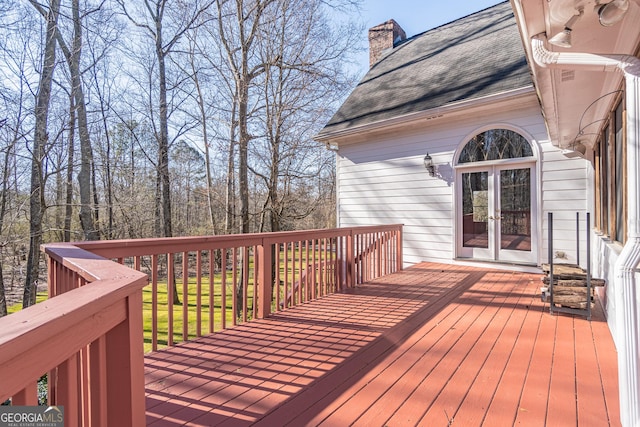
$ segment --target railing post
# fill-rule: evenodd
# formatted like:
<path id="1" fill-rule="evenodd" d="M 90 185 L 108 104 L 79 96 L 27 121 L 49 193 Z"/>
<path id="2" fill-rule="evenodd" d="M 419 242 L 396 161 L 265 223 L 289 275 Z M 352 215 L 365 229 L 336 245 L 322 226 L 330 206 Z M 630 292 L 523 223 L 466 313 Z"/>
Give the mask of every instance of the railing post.
<path id="1" fill-rule="evenodd" d="M 345 262 L 346 272 L 346 286 L 351 288 L 355 287 L 355 264 L 356 262 L 354 248 L 354 231 L 352 228 L 346 238 L 346 258 Z"/>
<path id="2" fill-rule="evenodd" d="M 272 244 L 265 243 L 263 239 L 262 244 L 258 245 L 257 248 L 259 263 L 258 269 L 259 273 L 258 294 L 258 318 L 263 319 L 269 316 L 271 307 L 271 294 L 273 265 L 272 264 L 273 259 Z"/>
<path id="3" fill-rule="evenodd" d="M 140 426 L 146 424 L 145 413 L 144 358 L 143 353 L 142 308 L 142 291 L 138 290 L 127 298 L 127 315 L 126 319 L 106 334 L 107 393 L 107 417 L 109 425 L 118 426 Z"/>
<path id="4" fill-rule="evenodd" d="M 401 224 L 398 228 L 396 235 L 396 271 L 400 271 L 403 270 L 403 228 Z"/>

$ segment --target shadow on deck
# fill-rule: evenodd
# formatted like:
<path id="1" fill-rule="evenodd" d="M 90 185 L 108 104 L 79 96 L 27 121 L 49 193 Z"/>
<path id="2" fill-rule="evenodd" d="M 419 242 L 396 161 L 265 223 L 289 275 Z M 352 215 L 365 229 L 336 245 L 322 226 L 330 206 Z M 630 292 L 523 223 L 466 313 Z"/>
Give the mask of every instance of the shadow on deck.
<path id="1" fill-rule="evenodd" d="M 616 357 L 614 346 L 599 306 L 590 322 L 580 317 L 550 314 L 539 298 L 540 275 L 425 263 L 382 278 L 342 294 L 336 294 L 275 314 L 265 320 L 256 321 L 145 356 L 148 426 L 202 425 L 329 426 L 488 425 L 620 425 Z"/>

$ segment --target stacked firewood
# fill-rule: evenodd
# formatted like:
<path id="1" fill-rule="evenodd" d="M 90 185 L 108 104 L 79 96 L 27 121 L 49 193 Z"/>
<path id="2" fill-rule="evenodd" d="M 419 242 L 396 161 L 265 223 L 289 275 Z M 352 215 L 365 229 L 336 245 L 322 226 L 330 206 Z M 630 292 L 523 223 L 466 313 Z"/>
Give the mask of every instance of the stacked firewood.
<path id="1" fill-rule="evenodd" d="M 588 299 L 593 309 L 594 301 L 595 287 L 604 286 L 605 282 L 603 279 L 591 278 L 591 295 L 587 299 L 587 272 L 579 266 L 571 264 L 554 264 L 553 269 L 553 302 L 555 306 L 579 309 L 586 309 Z M 543 299 L 550 301 L 550 286 L 551 286 L 549 274 L 550 271 L 549 264 L 543 264 L 542 268 L 545 275 L 542 280 L 544 284 L 542 288 Z"/>

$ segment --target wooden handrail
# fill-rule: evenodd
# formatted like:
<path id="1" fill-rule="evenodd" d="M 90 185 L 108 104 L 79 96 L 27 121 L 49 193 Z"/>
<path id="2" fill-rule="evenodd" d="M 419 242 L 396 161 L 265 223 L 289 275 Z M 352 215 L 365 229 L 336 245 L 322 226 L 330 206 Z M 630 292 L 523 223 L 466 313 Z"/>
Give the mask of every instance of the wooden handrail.
<path id="1" fill-rule="evenodd" d="M 73 281 L 74 274 L 92 285 L 76 287 L 40 303 L 0 319 L 0 402 L 13 396 L 13 404 L 37 405 L 36 383 L 43 374 L 48 373 L 50 384 L 55 383 L 56 392 L 49 396 L 49 404 L 65 406 L 65 425 L 116 425 L 131 426 L 144 424 L 144 391 L 141 312 L 141 290 L 147 283 L 148 276 L 70 245 L 52 245 L 45 250 L 52 262 L 68 272 L 55 279 L 62 282 Z M 91 411 L 92 400 L 104 395 L 107 408 Z M 85 375 L 90 371 L 99 373 L 89 379 Z M 62 283 L 61 290 L 70 283 Z"/>
<path id="2" fill-rule="evenodd" d="M 12 404 L 29 405 L 37 404 L 37 380 L 47 372 L 49 377 L 49 404 L 65 406 L 65 426 L 110 425 L 135 426 L 145 424 L 144 391 L 142 290 L 149 282 L 152 295 L 153 350 L 158 347 L 159 284 L 166 286 L 169 301 L 163 309 L 168 311 L 167 346 L 176 342 L 173 328 L 174 306 L 171 298 L 174 280 L 183 305 L 175 313 L 182 318 L 182 342 L 190 338 L 188 304 L 197 306 L 197 336 L 214 331 L 214 309 L 219 306 L 222 329 L 254 317 L 266 317 L 274 310 L 282 310 L 402 269 L 402 224 L 349 228 L 238 235 L 45 244 L 48 264 L 49 299 L 19 312 L 0 319 L 0 402 L 12 397 Z M 233 284 L 232 311 L 227 308 L 228 282 Z M 242 283 L 243 295 L 236 301 L 237 283 Z M 193 278 L 198 289 L 194 297 L 189 291 Z M 166 269 L 162 280 L 159 275 L 163 261 Z M 208 300 L 203 303 L 204 290 L 208 292 Z M 233 313 L 231 322 L 227 323 L 229 311 Z M 209 326 L 202 328 L 205 317 Z M 140 271 L 144 266 L 149 275 Z"/>

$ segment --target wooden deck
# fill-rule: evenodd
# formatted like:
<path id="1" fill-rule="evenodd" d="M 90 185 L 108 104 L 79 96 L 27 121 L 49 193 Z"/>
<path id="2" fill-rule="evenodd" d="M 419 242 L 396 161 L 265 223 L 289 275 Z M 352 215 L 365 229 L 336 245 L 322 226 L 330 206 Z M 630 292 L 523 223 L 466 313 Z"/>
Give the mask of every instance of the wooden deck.
<path id="1" fill-rule="evenodd" d="M 593 320 L 565 315 L 551 315 L 539 295 L 540 275 L 425 263 L 375 281 L 345 294 L 336 294 L 245 325 L 146 356 L 147 424 L 153 426 L 239 426 L 243 425 L 278 426 L 290 425 L 361 426 L 501 426 L 522 425 L 593 426 L 620 425 L 616 352 L 600 307 L 596 309 Z"/>

